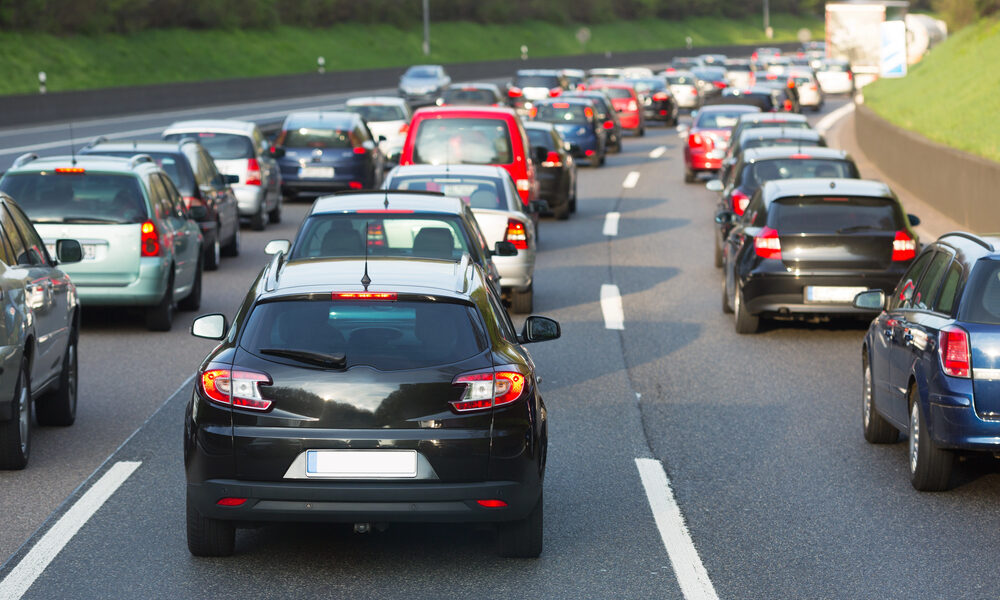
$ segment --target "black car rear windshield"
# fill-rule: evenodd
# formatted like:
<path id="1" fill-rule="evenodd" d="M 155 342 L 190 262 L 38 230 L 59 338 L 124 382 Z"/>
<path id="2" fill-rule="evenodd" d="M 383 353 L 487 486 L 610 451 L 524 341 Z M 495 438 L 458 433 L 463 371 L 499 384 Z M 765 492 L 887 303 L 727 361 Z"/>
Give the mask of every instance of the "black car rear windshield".
<path id="1" fill-rule="evenodd" d="M 393 177 L 390 182 L 389 189 L 429 191 L 441 192 L 448 196 L 460 198 L 472 208 L 508 210 L 508 201 L 503 183 L 499 178 L 481 176 L 461 175 L 419 176 L 413 176 Z"/>
<path id="2" fill-rule="evenodd" d="M 973 268 L 965 291 L 962 295 L 964 299 L 962 308 L 964 312 L 963 320 L 975 323 L 994 325 L 1000 325 L 1000 261 L 989 259 L 984 259 L 977 262 Z"/>
<path id="3" fill-rule="evenodd" d="M 38 223 L 104 223 L 119 224 L 143 222 L 149 215 L 137 176 L 127 174 L 74 173 L 39 172 L 8 174 L 0 183 L 0 190 L 14 198 L 32 221 Z"/>
<path id="4" fill-rule="evenodd" d="M 292 148 L 311 148 L 348 149 L 360 144 L 360 140 L 354 140 L 350 128 L 340 128 L 317 126 L 309 126 L 292 126 L 282 131 L 276 141 L 277 145 Z"/>
<path id="5" fill-rule="evenodd" d="M 215 160 L 225 160 L 246 159 L 254 157 L 254 150 L 251 138 L 246 135 L 209 132 L 171 134 L 164 136 L 165 140 L 175 141 L 188 137 L 196 138 Z"/>
<path id="6" fill-rule="evenodd" d="M 743 170 L 741 183 L 754 190 L 767 181 L 783 179 L 812 178 L 859 178 L 858 172 L 852 163 L 846 160 L 832 159 L 783 158 L 779 159 L 760 160 L 755 163 L 747 164 Z"/>
<path id="7" fill-rule="evenodd" d="M 403 121 L 407 118 L 403 108 L 395 105 L 373 105 L 351 105 L 344 107 L 344 111 L 359 114 L 368 122 Z"/>
<path id="8" fill-rule="evenodd" d="M 195 192 L 195 182 L 193 173 L 186 157 L 177 153 L 152 152 L 144 151 L 116 151 L 108 152 L 102 151 L 98 148 L 93 154 L 126 158 L 130 158 L 138 153 L 147 154 L 152 157 L 157 164 L 167 174 L 183 196 L 193 196 Z"/>
<path id="9" fill-rule="evenodd" d="M 454 105 L 490 105 L 499 103 L 499 99 L 495 93 L 488 89 L 483 89 L 472 88 L 468 89 L 450 89 L 445 91 L 442 97 L 443 104 Z"/>
<path id="10" fill-rule="evenodd" d="M 534 117 L 535 120 L 545 122 L 559 124 L 571 123 L 572 124 L 587 124 L 593 116 L 593 110 L 591 107 L 581 104 L 562 102 L 554 102 L 537 106 L 537 112 Z"/>
<path id="11" fill-rule="evenodd" d="M 632 92 L 626 88 L 612 87 L 598 87 L 594 88 L 604 92 L 609 98 L 616 99 L 628 99 L 632 98 Z"/>
<path id="12" fill-rule="evenodd" d="M 503 120 L 488 118 L 444 118 L 424 120 L 419 126 L 413 154 L 414 162 L 418 164 L 446 164 L 450 163 L 479 164 L 509 164 L 513 162 L 510 133 L 507 124 Z"/>
<path id="13" fill-rule="evenodd" d="M 267 360 L 297 361 L 295 351 L 304 351 L 299 362 L 315 365 L 318 358 L 343 356 L 346 368 L 363 365 L 384 371 L 426 368 L 458 362 L 482 353 L 487 348 L 486 335 L 480 316 L 473 306 L 458 303 L 407 301 L 286 300 L 258 304 L 250 315 L 240 342 L 244 349 Z"/>
<path id="14" fill-rule="evenodd" d="M 782 234 L 811 233 L 846 234 L 879 231 L 895 231 L 901 229 L 899 212 L 894 201 L 883 198 L 848 196 L 839 196 L 832 194 L 828 196 L 813 196 L 779 199 L 773 203 L 769 215 L 768 224 Z"/>
<path id="15" fill-rule="evenodd" d="M 663 91 L 667 87 L 665 79 L 655 78 L 645 78 L 643 79 L 632 79 L 628 80 L 635 90 L 640 93 Z"/>
<path id="16" fill-rule="evenodd" d="M 443 214 L 413 214 L 373 211 L 369 213 L 322 214 L 309 217 L 294 244 L 292 258 L 359 257 L 367 255 L 372 257 L 380 256 L 432 258 L 447 260 L 457 260 L 470 249 L 459 216 Z"/>
<path id="17" fill-rule="evenodd" d="M 560 87 L 560 82 L 558 76 L 546 75 L 517 75 L 514 80 L 513 85 L 520 88 L 531 87 L 543 87 L 549 89 Z"/>
<path id="18" fill-rule="evenodd" d="M 787 137 L 766 137 L 764 138 L 750 137 L 743 140 L 741 144 L 741 149 L 745 150 L 757 148 L 791 146 L 799 146 L 805 148 L 825 145 L 822 140 L 814 139 L 807 139 Z"/>

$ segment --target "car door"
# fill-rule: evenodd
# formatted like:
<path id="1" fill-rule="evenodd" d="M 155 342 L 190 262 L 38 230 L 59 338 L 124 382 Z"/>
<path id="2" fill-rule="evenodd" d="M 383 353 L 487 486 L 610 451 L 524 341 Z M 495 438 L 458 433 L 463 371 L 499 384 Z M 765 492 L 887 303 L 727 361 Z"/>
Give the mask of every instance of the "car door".
<path id="1" fill-rule="evenodd" d="M 219 224 L 218 235 L 221 243 L 225 244 L 232 236 L 239 225 L 238 205 L 235 196 L 225 178 L 217 169 L 212 158 L 203 148 L 199 147 L 195 153 L 197 177 L 204 193 L 211 194 Z"/>
<path id="2" fill-rule="evenodd" d="M 17 268 L 12 247 L 5 234 L 0 230 L 0 286 L 0 353 L 0 398 L 7 400 L 13 398 L 19 371 L 19 365 L 23 355 L 24 328 L 27 322 L 23 283 L 23 271 Z"/>
<path id="3" fill-rule="evenodd" d="M 759 191 L 753 198 L 742 216 L 736 217 L 735 223 L 725 240 L 724 255 L 725 277 L 726 275 L 725 288 L 731 307 L 737 292 L 741 285 L 742 266 L 747 260 L 748 247 L 752 247 L 754 238 L 766 222 L 767 216 L 763 197 Z"/>
<path id="4" fill-rule="evenodd" d="M 932 258 L 903 311 L 902 333 L 898 355 L 903 358 L 891 366 L 891 375 L 894 385 L 904 391 L 912 376 L 916 376 L 919 383 L 927 375 L 919 364 L 925 360 L 926 353 L 936 350 L 937 333 L 947 320 L 936 314 L 933 309 L 942 281 L 953 258 L 953 252 L 941 246 Z"/>
<path id="5" fill-rule="evenodd" d="M 177 233 L 175 251 L 180 257 L 179 262 L 183 263 L 187 276 L 185 281 L 193 285 L 202 255 L 202 236 L 200 227 L 196 221 L 192 219 L 185 206 L 179 192 L 167 176 L 161 176 L 170 210 L 170 218 Z"/>
<path id="6" fill-rule="evenodd" d="M 268 198 L 264 199 L 268 210 L 273 209 L 277 204 L 278 199 L 280 195 L 280 175 L 277 162 L 271 155 L 269 150 L 270 144 L 259 129 L 254 127 L 252 134 L 252 141 L 257 160 L 261 166 L 262 176 L 266 179 L 262 182 L 267 192 Z"/>
<path id="7" fill-rule="evenodd" d="M 187 221 L 180 212 L 180 206 L 176 205 L 168 190 L 176 191 L 169 180 L 157 172 L 150 176 L 150 188 L 160 221 L 164 228 L 165 236 L 169 238 L 175 267 L 175 278 L 174 283 L 175 295 L 179 289 L 184 289 L 193 284 L 195 270 L 197 266 L 198 257 L 192 253 L 192 247 L 198 246 L 187 227 Z"/>

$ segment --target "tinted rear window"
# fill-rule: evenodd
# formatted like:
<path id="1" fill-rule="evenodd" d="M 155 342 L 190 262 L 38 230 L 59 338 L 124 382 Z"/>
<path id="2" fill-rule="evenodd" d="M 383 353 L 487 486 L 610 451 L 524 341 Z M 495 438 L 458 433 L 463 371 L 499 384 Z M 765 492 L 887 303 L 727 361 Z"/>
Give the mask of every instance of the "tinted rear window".
<path id="1" fill-rule="evenodd" d="M 857 178 L 858 174 L 852 163 L 843 160 L 829 159 L 802 159 L 787 158 L 783 159 L 764 160 L 745 166 L 742 182 L 752 186 L 758 186 L 768 181 L 783 179 L 812 178 Z"/>
<path id="2" fill-rule="evenodd" d="M 447 175 L 443 176 L 414 176 L 394 177 L 390 182 L 390 189 L 412 190 L 441 192 L 448 196 L 461 198 L 468 205 L 473 208 L 508 210 L 508 202 L 502 181 L 497 178 L 487 177 Z M 540 132 L 549 137 L 551 146 L 551 137 L 545 132 Z"/>
<path id="3" fill-rule="evenodd" d="M 670 85 L 694 85 L 695 83 L 694 78 L 688 76 L 668 75 L 667 80 Z"/>
<path id="4" fill-rule="evenodd" d="M 412 257 L 457 260 L 469 249 L 461 221 L 457 216 L 418 214 L 391 214 L 374 212 L 367 214 L 342 214 L 316 215 L 309 218 L 295 242 L 291 258 L 342 257 L 362 257 L 366 252 L 370 256 Z"/>
<path id="5" fill-rule="evenodd" d="M 410 68 L 405 72 L 404 77 L 425 78 L 434 78 L 438 77 L 439 73 L 438 69 L 436 67 L 416 66 Z"/>
<path id="6" fill-rule="evenodd" d="M 797 129 L 810 129 L 810 125 L 804 121 L 784 121 L 780 122 L 774 121 L 761 121 L 757 122 L 748 122 L 744 125 L 745 129 L 775 127 Z"/>
<path id="7" fill-rule="evenodd" d="M 585 124 L 589 122 L 589 118 L 593 116 L 593 109 L 587 106 L 562 102 L 553 103 L 538 105 L 534 120 L 552 123 L 562 123 Z"/>
<path id="8" fill-rule="evenodd" d="M 157 164 L 170 178 L 183 196 L 194 196 L 195 184 L 193 173 L 185 156 L 172 153 L 144 152 L 140 151 L 116 152 L 105 152 L 98 150 L 89 154 L 96 154 L 126 158 L 130 158 L 138 153 L 147 154 L 152 157 Z"/>
<path id="9" fill-rule="evenodd" d="M 728 129 L 732 127 L 737 123 L 739 116 L 746 111 L 703 111 L 698 115 L 695 127 L 701 129 Z"/>
<path id="10" fill-rule="evenodd" d="M 147 217 L 147 209 L 138 179 L 134 176 L 125 174 L 56 174 L 44 173 L 31 173 L 9 174 L 0 182 L 0 189 L 14 198 L 32 221 L 38 223 L 134 223 L 144 221 Z"/>
<path id="11" fill-rule="evenodd" d="M 402 107 L 390 105 L 356 105 L 352 106 L 346 106 L 343 111 L 359 114 L 368 122 L 376 122 L 406 120 L 406 114 Z"/>
<path id="12" fill-rule="evenodd" d="M 800 146 L 805 147 L 820 146 L 824 145 L 818 140 L 814 140 L 794 138 L 747 138 L 742 143 L 742 149 L 745 150 L 756 148 L 786 146 Z"/>
<path id="13" fill-rule="evenodd" d="M 244 135 L 208 132 L 200 132 L 196 133 L 172 134 L 163 137 L 167 140 L 179 140 L 186 137 L 195 137 L 215 160 L 222 160 L 245 159 L 254 157 L 254 150 L 251 138 Z"/>
<path id="14" fill-rule="evenodd" d="M 414 163 L 445 164 L 451 163 L 478 164 L 509 164 L 513 162 L 510 132 L 505 121 L 498 119 L 454 118 L 426 119 L 419 124 L 413 155 Z"/>
<path id="15" fill-rule="evenodd" d="M 487 89 L 448 89 L 443 95 L 443 102 L 446 104 L 453 104 L 488 105 L 496 103 L 499 101 L 495 93 Z"/>
<path id="16" fill-rule="evenodd" d="M 994 325 L 1000 325 L 1000 261 L 985 259 L 977 262 L 972 270 L 968 283 L 962 296 L 962 309 L 965 314 L 963 319 L 970 322 Z"/>
<path id="17" fill-rule="evenodd" d="M 303 126 L 301 127 L 292 127 L 282 131 L 277 140 L 278 145 L 294 148 L 320 148 L 343 149 L 351 148 L 355 145 L 350 129 L 329 128 L 317 126 Z"/>
<path id="18" fill-rule="evenodd" d="M 542 87 L 550 89 L 560 87 L 560 83 L 558 77 L 554 76 L 540 75 L 517 75 L 514 80 L 514 85 L 521 88 L 528 87 Z"/>
<path id="19" fill-rule="evenodd" d="M 454 363 L 478 355 L 486 349 L 486 337 L 479 314 L 473 306 L 441 302 L 392 301 L 363 302 L 322 300 L 286 300 L 261 304 L 255 307 L 248 320 L 240 344 L 244 349 L 266 359 L 275 360 L 266 350 L 302 350 L 327 354 L 345 354 L 347 368 L 364 364 L 382 371 L 423 368 Z"/>
<path id="20" fill-rule="evenodd" d="M 830 196 L 828 197 L 810 197 L 781 199 L 772 204 L 768 221 L 770 225 L 783 234 L 806 233 L 815 233 L 846 234 L 854 232 L 859 233 L 875 231 L 895 231 L 900 229 L 895 202 L 880 198 Z"/>
<path id="21" fill-rule="evenodd" d="M 667 88 L 665 80 L 657 79 L 633 79 L 628 81 L 637 92 L 661 91 Z"/>
<path id="22" fill-rule="evenodd" d="M 598 87 L 597 89 L 602 91 L 609 97 L 613 99 L 630 99 L 633 95 L 631 91 L 625 88 L 607 87 Z"/>

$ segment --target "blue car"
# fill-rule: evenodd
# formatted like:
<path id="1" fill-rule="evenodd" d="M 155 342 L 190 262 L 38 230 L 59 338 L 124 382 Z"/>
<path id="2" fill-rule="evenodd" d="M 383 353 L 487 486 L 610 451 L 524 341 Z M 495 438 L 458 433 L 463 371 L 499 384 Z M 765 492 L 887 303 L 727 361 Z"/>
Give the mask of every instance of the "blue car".
<path id="1" fill-rule="evenodd" d="M 593 168 L 604 164 L 607 150 L 606 131 L 598 117 L 592 100 L 583 98 L 558 98 L 539 102 L 530 110 L 531 119 L 535 121 L 551 123 L 565 142 L 569 145 L 569 151 L 573 157 L 586 159 Z"/>
<path id="2" fill-rule="evenodd" d="M 310 111 L 291 113 L 286 117 L 271 153 L 278 163 L 282 178 L 282 193 L 287 199 L 312 198 L 342 190 L 357 189 L 372 189 L 381 186 L 384 158 L 376 143 L 384 138 L 375 139 L 361 116 L 355 113 Z"/>
<path id="3" fill-rule="evenodd" d="M 904 274 L 891 297 L 885 299 L 881 291 L 867 291 L 855 296 L 855 307 L 884 309 L 871 324 L 865 337 L 862 356 L 863 374 L 863 423 L 865 439 L 872 443 L 895 443 L 901 430 L 909 435 L 909 463 L 911 482 L 918 491 L 937 491 L 949 488 L 952 468 L 958 452 L 1000 452 L 1000 259 L 999 240 L 960 232 L 946 234 L 923 250 Z"/>

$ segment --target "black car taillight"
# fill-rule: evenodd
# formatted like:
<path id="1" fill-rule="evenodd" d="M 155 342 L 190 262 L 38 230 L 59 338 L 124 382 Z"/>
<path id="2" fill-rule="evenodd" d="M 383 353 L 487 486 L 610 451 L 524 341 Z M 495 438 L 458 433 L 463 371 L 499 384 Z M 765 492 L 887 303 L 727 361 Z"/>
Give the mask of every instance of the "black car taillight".
<path id="1" fill-rule="evenodd" d="M 200 375 L 200 383 L 201 391 L 212 401 L 219 404 L 259 411 L 267 411 L 272 407 L 272 401 L 261 398 L 260 385 L 269 385 L 273 382 L 268 374 L 247 369 L 232 368 L 216 365 L 210 365 Z"/>
<path id="2" fill-rule="evenodd" d="M 525 377 L 521 372 L 502 370 L 494 372 L 468 373 L 457 376 L 453 381 L 453 385 L 464 385 L 465 389 L 461 399 L 450 402 L 455 412 L 469 412 L 489 409 L 513 403 L 521 397 L 525 382 Z"/>

